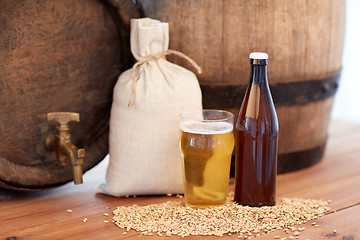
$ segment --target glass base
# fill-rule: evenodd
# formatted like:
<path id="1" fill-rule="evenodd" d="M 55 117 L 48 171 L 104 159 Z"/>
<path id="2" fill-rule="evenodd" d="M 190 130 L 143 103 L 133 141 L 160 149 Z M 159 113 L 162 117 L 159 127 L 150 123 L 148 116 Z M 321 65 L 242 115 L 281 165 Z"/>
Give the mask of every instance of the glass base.
<path id="1" fill-rule="evenodd" d="M 191 205 L 185 204 L 185 207 L 188 208 L 199 209 L 203 209 L 217 207 L 225 205 L 225 203 L 221 203 L 223 204 L 209 205 Z"/>

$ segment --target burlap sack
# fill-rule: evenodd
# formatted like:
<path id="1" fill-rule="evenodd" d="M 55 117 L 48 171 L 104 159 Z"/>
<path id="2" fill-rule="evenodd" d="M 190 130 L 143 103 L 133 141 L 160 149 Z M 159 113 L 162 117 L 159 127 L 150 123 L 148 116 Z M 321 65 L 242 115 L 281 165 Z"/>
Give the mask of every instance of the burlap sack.
<path id="1" fill-rule="evenodd" d="M 115 86 L 110 121 L 110 135 L 109 139 L 110 149 L 110 162 L 107 170 L 106 183 L 97 188 L 99 192 L 115 196 L 183 193 L 182 162 L 178 143 L 180 130 L 179 123 L 179 114 L 184 111 L 202 110 L 202 99 L 199 84 L 195 74 L 184 68 L 167 61 L 164 56 L 173 52 L 168 50 L 169 36 L 168 24 L 148 18 L 131 20 L 131 50 L 135 58 L 139 61 L 135 66 L 134 76 L 137 81 L 133 81 L 132 68 L 121 74 Z"/>

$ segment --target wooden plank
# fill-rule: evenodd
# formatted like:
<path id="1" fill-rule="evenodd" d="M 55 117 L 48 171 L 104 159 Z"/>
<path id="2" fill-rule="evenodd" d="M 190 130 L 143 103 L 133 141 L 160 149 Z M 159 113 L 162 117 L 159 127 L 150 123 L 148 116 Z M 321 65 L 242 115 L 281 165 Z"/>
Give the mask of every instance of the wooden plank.
<path id="1" fill-rule="evenodd" d="M 317 220 L 308 222 L 308 223 L 296 226 L 296 228 L 300 227 L 304 227 L 306 229 L 304 231 L 300 231 L 300 239 L 328 239 L 335 240 L 344 239 L 349 240 L 358 239 L 360 236 L 359 230 L 358 229 L 360 225 L 360 204 L 335 213 L 329 214 L 318 219 Z M 294 234 L 291 230 L 289 234 L 282 230 L 274 232 L 260 238 L 263 239 L 274 239 L 274 236 L 288 237 Z M 319 227 L 315 227 L 311 224 L 314 222 Z M 333 231 L 336 230 L 336 232 Z"/>
<path id="2" fill-rule="evenodd" d="M 113 223 L 103 223 L 104 220 L 110 220 L 110 217 L 105 217 L 102 213 L 107 212 L 111 215 L 111 211 L 106 209 L 107 205 L 113 205 L 112 208 L 119 203 L 108 197 L 102 195 L 105 201 L 94 202 L 85 206 L 72 208 L 73 212 L 68 214 L 64 203 L 62 209 L 52 209 L 46 212 L 39 212 L 34 215 L 23 216 L 16 222 L 9 222 L 13 225 L 13 229 L 8 230 L 6 236 L 2 229 L 0 236 L 5 238 L 13 236 L 21 237 L 23 239 L 53 239 L 54 236 L 61 236 L 62 239 L 76 239 L 85 238 L 94 239 L 94 236 L 108 237 L 111 238 L 118 237 L 122 239 L 138 239 L 140 234 L 134 231 L 130 231 L 125 235 L 123 235 L 124 230 L 117 228 Z M 305 227 L 305 231 L 301 233 L 302 239 L 316 239 L 327 234 L 332 234 L 335 228 L 337 231 L 337 236 L 342 238 L 331 238 L 334 239 L 341 239 L 346 236 L 351 236 L 355 237 L 359 235 L 356 228 L 360 220 L 360 206 L 354 207 L 330 214 L 317 220 L 316 221 L 320 228 L 313 228 L 310 223 L 305 224 L 297 227 Z M 283 231 L 278 231 L 268 235 L 262 236 L 261 239 L 273 239 L 273 236 L 289 236 Z M 164 239 L 157 236 L 142 236 L 142 239 Z M 153 199 L 143 199 L 142 204 L 154 203 Z M 225 239 L 237 239 L 236 235 L 224 236 Z M 204 237 L 190 237 L 187 239 L 204 239 Z M 82 222 L 84 217 L 89 218 L 87 223 Z M 158 198 L 159 202 L 164 201 L 166 197 Z M 218 239 L 218 237 L 206 237 L 206 239 Z M 175 236 L 170 239 L 182 239 L 179 237 Z M 132 204 L 132 201 L 128 201 L 128 204 Z M 27 224 L 21 225 L 22 221 Z M 341 219 L 341 223 L 339 225 L 339 219 Z M 77 198 L 76 200 L 85 200 Z"/>
<path id="3" fill-rule="evenodd" d="M 278 194 L 278 197 L 287 197 L 308 198 L 315 199 L 332 200 L 330 207 L 334 210 L 339 210 L 347 206 L 351 206 L 353 205 L 360 204 L 360 174 L 353 176 L 349 176 L 348 178 L 344 178 L 334 181 L 328 182 L 324 184 L 320 185 L 307 185 L 307 188 L 298 191 L 290 192 L 290 191 L 284 194 Z"/>
<path id="4" fill-rule="evenodd" d="M 110 239 L 139 239 L 139 233 L 132 230 L 124 235 L 124 230 L 110 222 L 104 224 L 103 220 L 111 220 L 112 212 L 117 206 L 138 204 L 145 205 L 169 201 L 184 201 L 176 197 L 156 196 L 148 196 L 132 198 L 116 198 L 94 193 L 95 187 L 104 181 L 104 176 L 107 164 L 107 160 L 84 175 L 84 185 L 76 186 L 71 183 L 56 189 L 48 191 L 31 193 L 23 192 L 13 192 L 6 190 L 0 190 L 0 240 L 15 236 L 19 239 L 97 239 L 101 238 Z M 348 237 L 358 238 L 360 233 L 358 227 L 360 223 L 360 162 L 359 158 L 360 150 L 360 130 L 359 125 L 350 126 L 346 125 L 331 125 L 330 132 L 330 141 L 324 158 L 322 162 L 308 169 L 291 173 L 279 175 L 278 180 L 277 197 L 295 197 L 331 200 L 330 208 L 338 210 L 316 220 L 319 227 L 312 227 L 311 222 L 301 225 L 305 230 L 300 234 L 301 239 L 318 239 L 322 238 L 341 239 Z M 271 239 L 275 236 L 290 236 L 282 230 L 253 239 Z M 194 236 L 185 238 L 190 240 L 197 239 L 220 239 L 216 237 L 209 237 Z M 141 239 L 164 239 L 164 237 L 152 236 L 141 236 Z M 224 236 L 225 239 L 238 239 L 236 235 Z M 181 237 L 175 236 L 170 239 L 182 239 Z M 72 209 L 73 213 L 68 213 L 66 209 Z M 103 216 L 105 212 L 111 215 L 107 217 Z M 82 222 L 84 218 L 88 219 L 87 223 Z M 337 230 L 336 234 L 332 233 L 335 228 Z"/>
<path id="5" fill-rule="evenodd" d="M 330 121 L 329 128 L 329 133 L 332 139 L 333 138 L 337 136 L 346 136 L 349 132 L 358 133 L 358 132 L 360 129 L 360 124 L 356 123 L 346 122 L 348 121 L 343 121 L 335 119 L 333 119 Z"/>
<path id="6" fill-rule="evenodd" d="M 333 158 L 341 157 L 342 153 L 343 154 L 354 152 L 359 152 L 360 150 L 359 146 L 360 136 L 360 127 L 355 127 L 353 128 L 349 128 L 347 131 L 346 129 L 333 132 L 329 132 L 329 140 L 327 144 L 327 149 L 325 157 L 326 159 Z"/>
<path id="7" fill-rule="evenodd" d="M 179 199 L 172 197 L 147 197 L 127 198 L 114 198 L 102 195 L 94 195 L 91 193 L 82 193 L 77 195 L 69 196 L 67 198 L 49 197 L 40 200 L 36 198 L 26 201 L 20 200 L 13 202 L 5 202 L 0 205 L 0 224 L 5 227 L 0 232 L 0 236 L 6 233 L 8 234 L 3 237 L 20 236 L 27 239 L 35 236 L 37 238 L 56 236 L 60 236 L 71 239 L 72 234 L 76 233 L 76 236 L 89 237 L 93 236 L 100 232 L 102 236 L 106 236 L 113 237 L 121 235 L 124 231 L 115 227 L 112 223 L 105 224 L 102 220 L 109 219 L 102 214 L 105 212 L 109 213 L 119 205 L 131 205 L 135 203 L 139 205 L 144 205 L 171 200 L 179 201 Z M 281 196 L 282 197 L 296 197 L 333 199 L 332 207 L 336 209 L 352 204 L 352 202 L 348 202 L 346 196 L 356 200 L 360 199 L 360 193 L 358 183 L 360 180 L 360 175 L 349 180 L 347 179 L 337 183 L 335 189 L 330 182 L 326 187 L 318 187 L 310 188 L 301 192 L 297 192 Z M 130 231 L 126 236 L 126 239 L 137 239 L 139 234 L 134 231 Z M 347 191 L 340 194 L 338 190 L 342 188 Z M 74 211 L 70 214 L 65 211 L 70 208 Z M 89 220 L 87 223 L 81 222 L 85 217 Z M 11 211 L 5 211 L 10 207 Z M 199 236 L 193 239 L 200 239 Z M 323 188 L 323 192 L 318 190 Z M 28 212 L 23 210 L 28 208 Z"/>
<path id="8" fill-rule="evenodd" d="M 282 195 L 290 192 L 294 192 L 302 190 L 312 186 L 320 185 L 350 176 L 359 175 L 360 162 L 359 159 L 359 152 L 353 152 L 355 153 L 342 154 L 341 157 L 329 159 L 325 157 L 320 163 L 316 165 L 309 168 L 292 173 L 285 174 L 278 176 L 277 180 L 278 190 L 277 194 Z"/>

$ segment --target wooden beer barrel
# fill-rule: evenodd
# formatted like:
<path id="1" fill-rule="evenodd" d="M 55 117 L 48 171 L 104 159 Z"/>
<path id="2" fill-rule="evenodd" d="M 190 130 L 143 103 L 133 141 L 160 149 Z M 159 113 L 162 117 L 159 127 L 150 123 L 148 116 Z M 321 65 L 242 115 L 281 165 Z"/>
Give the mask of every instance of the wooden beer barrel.
<path id="1" fill-rule="evenodd" d="M 86 153 L 83 166 L 84 172 L 102 160 L 108 152 L 108 127 L 113 87 L 120 73 L 132 65 L 129 48 L 129 18 L 139 17 L 137 9 L 131 1 L 117 1 L 119 8 L 115 8 L 111 3 L 93 0 L 46 0 L 38 1 L 26 0 L 0 1 L 0 60 L 1 64 L 0 73 L 0 187 L 24 190 L 44 189 L 65 183 L 73 179 L 71 164 L 63 167 L 59 164 L 54 153 L 45 149 L 45 138 L 55 130 L 56 122 L 48 122 L 46 116 L 48 112 L 80 112 L 80 123 L 70 123 L 70 130 L 74 144 L 85 149 Z M 119 17 L 114 17 L 115 11 Z"/>
<path id="2" fill-rule="evenodd" d="M 321 159 L 327 139 L 327 130 L 332 106 L 340 75 L 344 37 L 345 13 L 345 0 L 328 1 L 324 0 L 303 1 L 299 0 L 265 0 L 259 1 L 247 0 L 243 1 L 233 0 L 222 1 L 204 0 L 141 0 L 145 13 L 149 17 L 169 22 L 170 26 L 170 49 L 181 51 L 192 58 L 202 67 L 203 73 L 198 76 L 203 93 L 203 108 L 214 108 L 230 110 L 237 115 L 250 76 L 249 53 L 253 51 L 260 51 L 269 53 L 268 77 L 279 120 L 279 148 L 278 173 L 291 171 L 311 166 Z M 173 58 L 172 61 L 182 65 L 188 64 L 181 59 Z"/>

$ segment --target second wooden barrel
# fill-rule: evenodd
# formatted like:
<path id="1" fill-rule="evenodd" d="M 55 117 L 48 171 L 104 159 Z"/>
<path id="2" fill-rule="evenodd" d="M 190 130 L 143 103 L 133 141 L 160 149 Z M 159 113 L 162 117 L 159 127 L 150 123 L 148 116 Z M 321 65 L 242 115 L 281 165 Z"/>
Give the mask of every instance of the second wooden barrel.
<path id="1" fill-rule="evenodd" d="M 140 0 L 148 17 L 159 19 L 170 23 L 170 48 L 184 53 L 194 59 L 203 68 L 203 74 L 198 75 L 203 93 L 203 104 L 205 108 L 215 108 L 228 109 L 237 115 L 250 75 L 248 54 L 253 51 L 265 51 L 270 55 L 268 70 L 269 81 L 279 120 L 280 127 L 278 172 L 283 173 L 307 167 L 319 161 L 323 154 L 327 137 L 327 132 L 334 95 L 337 90 L 341 68 L 344 37 L 345 13 L 345 0 L 315 0 L 311 1 L 295 0 L 255 0 L 224 0 L 220 1 L 208 0 Z M 175 57 L 172 61 L 186 66 L 187 63 Z"/>

